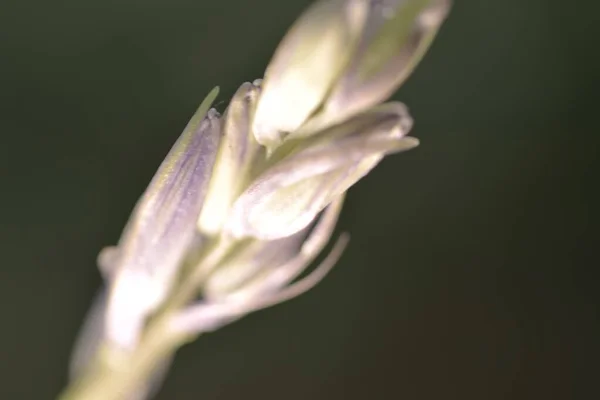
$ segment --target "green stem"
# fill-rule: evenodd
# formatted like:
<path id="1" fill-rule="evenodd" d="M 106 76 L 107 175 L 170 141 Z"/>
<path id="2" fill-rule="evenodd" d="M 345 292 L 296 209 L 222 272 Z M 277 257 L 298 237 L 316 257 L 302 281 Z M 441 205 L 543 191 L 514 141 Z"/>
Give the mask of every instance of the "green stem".
<path id="1" fill-rule="evenodd" d="M 124 400 L 139 387 L 145 383 L 157 365 L 186 341 L 187 335 L 175 334 L 167 328 L 165 323 L 168 318 L 160 318 L 150 325 L 145 333 L 144 337 L 134 352 L 130 354 L 111 350 L 100 351 L 96 359 L 82 378 L 74 382 L 59 396 L 59 400 Z"/>
<path id="2" fill-rule="evenodd" d="M 202 258 L 202 260 L 174 290 L 162 309 L 151 319 L 144 330 L 141 340 L 135 350 L 131 353 L 116 350 L 110 347 L 100 350 L 82 377 L 72 383 L 59 395 L 58 400 L 125 400 L 138 388 L 147 383 L 155 369 L 164 359 L 171 355 L 182 345 L 190 340 L 190 334 L 174 332 L 169 326 L 169 322 L 175 313 L 195 298 L 202 283 L 207 274 L 214 270 L 235 245 L 235 241 L 226 239 L 219 239 Z"/>

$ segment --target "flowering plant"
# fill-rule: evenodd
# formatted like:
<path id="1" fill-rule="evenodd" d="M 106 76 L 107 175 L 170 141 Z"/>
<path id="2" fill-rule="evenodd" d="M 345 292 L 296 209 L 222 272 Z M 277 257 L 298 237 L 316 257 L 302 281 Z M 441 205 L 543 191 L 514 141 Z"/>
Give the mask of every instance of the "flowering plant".
<path id="1" fill-rule="evenodd" d="M 304 12 L 282 40 L 265 72 L 264 79 L 242 84 L 221 116 L 211 105 L 219 93 L 217 87 L 209 93 L 159 168 L 133 212 L 117 245 L 103 249 L 97 259 L 106 284 L 90 311 L 74 350 L 71 368 L 72 382 L 60 399 L 145 399 L 159 386 L 177 348 L 205 332 L 215 330 L 251 312 L 297 296 L 317 284 L 338 259 L 348 240 L 345 233 L 338 239 L 328 257 L 304 277 L 298 280 L 331 239 L 347 189 L 367 174 L 388 154 L 408 150 L 418 145 L 418 140 L 407 135 L 414 123 L 403 103 L 381 103 L 403 83 L 425 52 L 449 11 L 450 0 L 319 0 Z"/>

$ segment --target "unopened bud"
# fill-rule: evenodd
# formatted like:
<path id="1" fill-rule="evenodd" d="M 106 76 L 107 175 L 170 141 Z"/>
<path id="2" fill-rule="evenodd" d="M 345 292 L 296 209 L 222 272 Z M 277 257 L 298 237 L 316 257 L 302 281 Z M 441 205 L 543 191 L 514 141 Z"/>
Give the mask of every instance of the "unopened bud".
<path id="1" fill-rule="evenodd" d="M 218 113 L 210 107 L 219 90 L 213 90 L 202 104 L 159 168 L 147 189 L 137 204 L 119 242 L 117 255 L 112 261 L 115 265 L 111 266 L 109 296 L 106 318 L 106 329 L 108 339 L 125 348 L 133 346 L 146 316 L 157 307 L 166 295 L 181 265 L 182 260 L 196 232 L 196 222 L 200 213 L 220 138 L 221 125 Z"/>
<path id="2" fill-rule="evenodd" d="M 317 2 L 307 9 L 291 28 L 278 47 L 266 70 L 262 93 L 258 103 L 252 126 L 258 142 L 270 148 L 276 147 L 282 140 L 284 135 L 299 128 L 323 102 L 328 92 L 346 67 L 363 30 L 369 6 L 365 0 L 329 0 Z"/>
<path id="3" fill-rule="evenodd" d="M 419 143 L 416 139 L 403 137 L 408 132 L 404 128 L 411 125 L 404 119 L 409 118 L 403 105 L 396 103 L 390 103 L 374 109 L 298 143 L 294 151 L 269 168 L 252 183 L 234 204 L 225 229 L 235 237 L 249 236 L 266 240 L 271 240 L 291 235 L 307 226 L 324 207 L 368 172 L 381 157 L 389 153 L 410 149 Z M 281 151 L 286 152 L 287 148 L 282 146 Z"/>
<path id="4" fill-rule="evenodd" d="M 258 157 L 264 153 L 264 149 L 256 141 L 250 129 L 250 121 L 260 90 L 257 81 L 253 84 L 246 82 L 237 90 L 223 116 L 223 132 L 205 201 L 198 222 L 198 229 L 205 234 L 214 235 L 219 233 L 228 214 L 230 207 L 236 198 L 247 184 L 248 176 Z"/>

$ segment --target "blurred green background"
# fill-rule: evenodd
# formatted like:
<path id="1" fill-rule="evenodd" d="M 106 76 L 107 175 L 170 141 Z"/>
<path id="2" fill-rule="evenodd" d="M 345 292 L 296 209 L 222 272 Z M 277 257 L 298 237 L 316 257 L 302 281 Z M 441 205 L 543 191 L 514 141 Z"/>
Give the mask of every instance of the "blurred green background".
<path id="1" fill-rule="evenodd" d="M 544 0 L 459 1 L 427 57 L 395 97 L 407 103 L 417 122 L 412 133 L 423 141 L 419 149 L 389 158 L 351 191 L 339 228 L 351 232 L 352 243 L 333 273 L 313 291 L 293 301 L 250 316 L 183 349 L 158 399 L 440 399 L 590 399 L 598 374 L 599 311 L 597 307 L 596 250 L 599 145 L 597 121 L 600 66 L 597 60 L 600 4 Z M 1 176 L 0 239 L 2 262 L 0 269 L 0 399 L 53 399 L 65 382 L 70 347 L 100 279 L 94 261 L 100 247 L 115 243 L 133 205 L 168 150 L 206 93 L 215 85 L 221 85 L 220 110 L 240 83 L 260 77 L 276 44 L 309 0 L 204 1 L 196 0 L 4 1 L 0 7 L 0 172 Z"/>

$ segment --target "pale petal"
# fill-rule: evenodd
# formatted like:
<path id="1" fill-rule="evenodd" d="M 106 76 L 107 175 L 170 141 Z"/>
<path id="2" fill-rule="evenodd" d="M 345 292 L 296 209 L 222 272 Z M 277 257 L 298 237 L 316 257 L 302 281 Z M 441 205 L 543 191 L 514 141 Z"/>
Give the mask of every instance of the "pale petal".
<path id="1" fill-rule="evenodd" d="M 265 73 L 263 88 L 253 122 L 253 131 L 259 143 L 272 148 L 280 143 L 285 133 L 293 131 L 300 127 L 325 99 L 326 95 L 347 64 L 362 31 L 369 5 L 364 0 L 327 0 L 317 2 L 307 9 L 291 28 L 278 47 Z"/>
<path id="2" fill-rule="evenodd" d="M 368 164 L 374 166 L 376 157 L 414 147 L 414 139 L 406 140 L 401 139 L 405 132 L 399 126 L 400 120 L 397 114 L 384 113 L 375 115 L 361 116 L 321 134 L 317 135 L 304 143 L 298 141 L 298 147 L 256 179 L 252 185 L 243 193 L 233 206 L 229 219 L 225 227 L 228 232 L 236 237 L 251 236 L 265 240 L 270 240 L 291 235 L 307 226 L 332 198 L 340 194 L 338 187 L 348 187 L 370 170 L 363 165 L 357 173 L 353 172 L 356 166 L 366 159 L 372 160 Z"/>
<path id="3" fill-rule="evenodd" d="M 251 312 L 288 300 L 308 290 L 316 285 L 336 263 L 348 242 L 348 238 L 345 234 L 338 241 L 329 255 L 305 278 L 294 284 L 286 286 L 304 271 L 322 250 L 329 240 L 337 222 L 343 203 L 343 195 L 327 209 L 304 243 L 296 256 L 288 262 L 276 268 L 266 268 L 261 276 L 248 283 L 244 287 L 228 296 L 216 301 L 203 301 L 190 306 L 174 316 L 171 325 L 174 330 L 191 334 L 212 331 L 232 322 Z"/>
<path id="4" fill-rule="evenodd" d="M 250 130 L 250 121 L 259 93 L 259 86 L 249 83 L 244 83 L 237 91 L 233 97 L 223 117 L 223 133 L 207 193 L 207 197 L 198 220 L 198 227 L 201 232 L 210 235 L 215 235 L 219 233 L 226 218 L 232 203 L 248 183 L 247 180 L 254 164 L 260 163 L 260 158 L 264 158 L 264 150 L 255 140 Z"/>
<path id="5" fill-rule="evenodd" d="M 296 256 L 288 262 L 273 269 L 267 269 L 252 282 L 247 283 L 244 287 L 231 295 L 230 299 L 238 302 L 243 300 L 248 301 L 255 299 L 267 294 L 271 294 L 280 290 L 286 286 L 299 276 L 314 260 L 321 252 L 330 239 L 339 218 L 342 208 L 344 199 L 344 195 L 340 195 L 330 206 L 326 208 L 321 217 L 303 244 Z"/>
<path id="6" fill-rule="evenodd" d="M 304 293 L 311 289 L 322 280 L 335 265 L 341 256 L 349 240 L 348 235 L 342 235 L 335 244 L 332 250 L 322 262 L 306 277 L 295 283 L 276 292 L 252 299 L 252 301 L 224 300 L 213 302 L 206 302 L 202 301 L 188 307 L 177 314 L 172 318 L 170 325 L 173 331 L 194 335 L 214 331 L 241 318 L 250 313 L 287 301 Z"/>
<path id="7" fill-rule="evenodd" d="M 218 93 L 214 90 L 202 104 L 163 162 L 135 209 L 119 243 L 119 254 L 110 290 L 106 326 L 108 338 L 126 348 L 133 346 L 145 318 L 162 300 L 166 294 L 196 231 L 196 224 L 203 202 L 220 136 L 220 123 L 218 113 L 208 108 Z"/>
<path id="8" fill-rule="evenodd" d="M 293 235 L 280 239 L 269 241 L 250 239 L 241 242 L 232 256 L 228 257 L 221 265 L 207 277 L 202 290 L 203 297 L 208 301 L 213 302 L 219 301 L 244 285 L 266 269 L 271 269 L 284 264 L 297 254 L 308 232 L 308 228 Z"/>
<path id="9" fill-rule="evenodd" d="M 383 101 L 392 94 L 407 78 L 423 57 L 448 14 L 451 4 L 451 0 L 390 0 L 380 3 L 379 7 L 372 7 L 364 34 L 346 72 L 331 93 L 323 113 L 332 118 L 342 118 Z"/>
<path id="10" fill-rule="evenodd" d="M 321 143 L 354 135 L 370 135 L 374 128 L 385 122 L 388 122 L 394 125 L 395 129 L 389 131 L 388 133 L 397 137 L 401 137 L 407 134 L 411 129 L 413 125 L 413 120 L 406 105 L 400 102 L 388 102 L 373 107 L 349 117 L 339 119 L 321 118 L 324 114 L 322 114 L 312 119 L 300 129 L 290 134 L 287 138 L 286 142 L 275 152 L 275 157 L 279 152 L 284 153 L 288 152 L 295 147 L 307 147 L 311 146 L 315 143 Z"/>
<path id="11" fill-rule="evenodd" d="M 349 235 L 343 233 L 336 242 L 332 250 L 322 262 L 306 277 L 268 296 L 257 298 L 252 311 L 255 311 L 269 307 L 292 299 L 306 292 L 316 286 L 331 270 L 338 262 L 349 241 Z"/>

